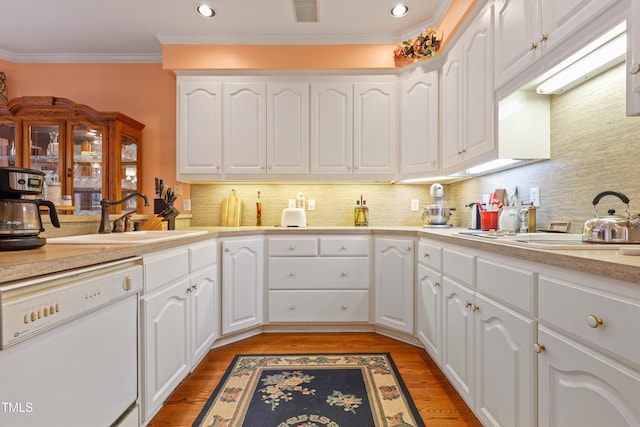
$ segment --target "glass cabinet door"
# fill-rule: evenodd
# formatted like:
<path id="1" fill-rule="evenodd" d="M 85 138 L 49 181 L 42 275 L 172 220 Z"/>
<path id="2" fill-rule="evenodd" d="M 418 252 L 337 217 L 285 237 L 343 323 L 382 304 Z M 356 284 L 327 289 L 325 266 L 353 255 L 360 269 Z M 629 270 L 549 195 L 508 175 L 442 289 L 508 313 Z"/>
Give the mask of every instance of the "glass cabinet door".
<path id="1" fill-rule="evenodd" d="M 16 150 L 15 146 L 16 132 L 16 126 L 13 124 L 4 124 L 0 123 L 0 167 L 12 167 L 16 166 Z"/>
<path id="2" fill-rule="evenodd" d="M 85 124 L 73 124 L 72 128 L 73 136 L 73 186 L 74 192 L 73 197 L 74 205 L 77 209 L 75 214 L 100 214 L 100 200 L 104 197 L 105 179 L 102 172 L 105 168 L 103 153 L 103 129 Z"/>
<path id="3" fill-rule="evenodd" d="M 121 149 L 120 166 L 122 199 L 134 192 L 138 191 L 138 140 L 132 136 L 122 133 L 120 143 Z M 137 208 L 138 198 L 135 197 L 128 200 L 124 209 L 129 210 Z"/>
<path id="4" fill-rule="evenodd" d="M 27 130 L 27 135 L 29 140 L 28 144 L 23 143 L 22 148 L 27 151 L 29 159 L 29 167 L 38 170 L 45 172 L 44 198 L 51 200 L 54 204 L 59 205 L 62 192 L 63 167 L 61 154 L 60 141 L 60 126 L 56 124 L 29 124 Z"/>

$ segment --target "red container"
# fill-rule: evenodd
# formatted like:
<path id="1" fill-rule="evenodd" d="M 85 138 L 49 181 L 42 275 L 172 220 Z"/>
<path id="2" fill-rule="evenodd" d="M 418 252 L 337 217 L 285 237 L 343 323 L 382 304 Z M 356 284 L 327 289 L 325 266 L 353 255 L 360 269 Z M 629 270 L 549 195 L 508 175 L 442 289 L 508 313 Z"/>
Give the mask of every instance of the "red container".
<path id="1" fill-rule="evenodd" d="M 498 230 L 498 211 L 481 211 L 481 231 Z"/>

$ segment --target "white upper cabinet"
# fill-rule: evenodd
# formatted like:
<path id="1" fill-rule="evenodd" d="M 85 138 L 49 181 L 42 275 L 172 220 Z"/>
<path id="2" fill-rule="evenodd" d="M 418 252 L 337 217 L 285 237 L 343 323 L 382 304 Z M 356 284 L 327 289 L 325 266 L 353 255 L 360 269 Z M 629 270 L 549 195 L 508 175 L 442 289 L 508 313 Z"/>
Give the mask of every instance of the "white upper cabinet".
<path id="1" fill-rule="evenodd" d="M 522 71 L 572 36 L 621 0 L 497 0 L 495 4 L 496 24 L 496 86 L 499 87 L 508 82 Z"/>
<path id="2" fill-rule="evenodd" d="M 442 105 L 443 145 L 443 166 L 445 174 L 454 173 L 484 160 L 490 160 L 490 156 L 496 147 L 494 139 L 494 101 L 493 90 L 494 72 L 493 7 L 489 7 L 472 23 L 449 53 L 443 68 L 442 91 L 441 95 Z"/>
<path id="3" fill-rule="evenodd" d="M 223 141 L 224 163 L 223 168 L 225 173 L 264 174 L 266 167 L 266 83 L 225 83 L 223 87 Z"/>
<path id="4" fill-rule="evenodd" d="M 312 83 L 311 88 L 311 172 L 315 174 L 351 174 L 353 161 L 353 85 L 349 83 Z"/>
<path id="5" fill-rule="evenodd" d="M 354 174 L 392 174 L 396 172 L 397 146 L 398 137 L 396 124 L 398 111 L 397 98 L 397 84 L 389 82 L 390 83 L 355 83 L 354 88 Z"/>
<path id="6" fill-rule="evenodd" d="M 317 177 L 342 175 L 346 177 L 392 177 L 397 171 L 397 86 L 395 82 L 354 83 L 338 82 L 311 84 L 311 173 Z"/>
<path id="7" fill-rule="evenodd" d="M 627 65 L 628 69 L 627 76 L 627 115 L 632 116 L 640 115 L 640 2 L 636 1 L 632 1 L 630 7 L 630 12 L 627 24 L 628 49 L 627 54 Z"/>
<path id="8" fill-rule="evenodd" d="M 213 82 L 200 78 L 196 82 L 187 77 L 179 77 L 177 85 L 178 109 L 178 120 L 177 125 L 178 133 L 177 154 L 178 178 L 187 180 L 201 176 L 219 176 L 222 172 L 221 168 L 222 144 L 222 85 L 218 82 Z"/>
<path id="9" fill-rule="evenodd" d="M 267 139 L 267 174 L 309 174 L 309 83 L 267 83 L 267 119 L 266 123 Z"/>
<path id="10" fill-rule="evenodd" d="M 416 175 L 439 171 L 439 112 L 438 97 L 439 91 L 438 70 L 417 75 L 401 82 L 400 130 L 401 164 L 400 170 L 401 178 L 409 178 Z"/>

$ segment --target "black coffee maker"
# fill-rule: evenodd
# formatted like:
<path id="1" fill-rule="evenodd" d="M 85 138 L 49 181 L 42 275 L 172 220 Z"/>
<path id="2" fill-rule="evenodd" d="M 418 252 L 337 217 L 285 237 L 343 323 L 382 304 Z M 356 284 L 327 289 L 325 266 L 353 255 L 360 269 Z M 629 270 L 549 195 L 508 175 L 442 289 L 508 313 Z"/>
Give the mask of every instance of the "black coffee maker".
<path id="1" fill-rule="evenodd" d="M 43 191 L 45 173 L 37 170 L 9 167 L 0 167 L 0 251 L 8 251 L 32 249 L 40 247 L 46 243 L 46 239 L 39 236 L 40 232 L 45 232 L 40 215 L 40 207 L 44 206 L 48 208 L 52 224 L 56 227 L 60 227 L 56 209 L 52 202 L 38 198 Z"/>

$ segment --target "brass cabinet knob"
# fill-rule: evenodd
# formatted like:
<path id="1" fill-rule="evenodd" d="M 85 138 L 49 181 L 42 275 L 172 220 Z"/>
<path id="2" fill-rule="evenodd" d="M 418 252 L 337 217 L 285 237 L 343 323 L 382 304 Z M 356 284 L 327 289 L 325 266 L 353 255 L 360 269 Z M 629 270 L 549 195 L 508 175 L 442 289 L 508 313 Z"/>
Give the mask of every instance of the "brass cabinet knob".
<path id="1" fill-rule="evenodd" d="M 472 302 L 468 301 L 466 301 L 465 307 L 468 308 L 472 306 L 473 305 Z"/>
<path id="2" fill-rule="evenodd" d="M 546 349 L 544 345 L 538 343 L 534 343 L 533 346 L 534 351 L 539 354 L 545 351 Z"/>
<path id="3" fill-rule="evenodd" d="M 475 312 L 479 311 L 480 307 L 474 304 L 473 305 L 473 311 Z"/>
<path id="4" fill-rule="evenodd" d="M 593 315 L 588 315 L 587 318 L 587 322 L 588 326 L 592 328 L 596 328 L 601 325 L 603 324 L 603 320 L 597 316 Z"/>
<path id="5" fill-rule="evenodd" d="M 537 43 L 531 43 L 529 50 L 532 51 L 536 49 L 537 49 Z"/>
<path id="6" fill-rule="evenodd" d="M 548 35 L 543 33 L 541 36 L 540 40 L 539 40 L 542 44 L 542 42 L 546 42 L 548 39 Z"/>
<path id="7" fill-rule="evenodd" d="M 434 286 L 439 287 L 440 286 L 440 282 L 438 281 L 437 280 L 434 284 Z"/>

